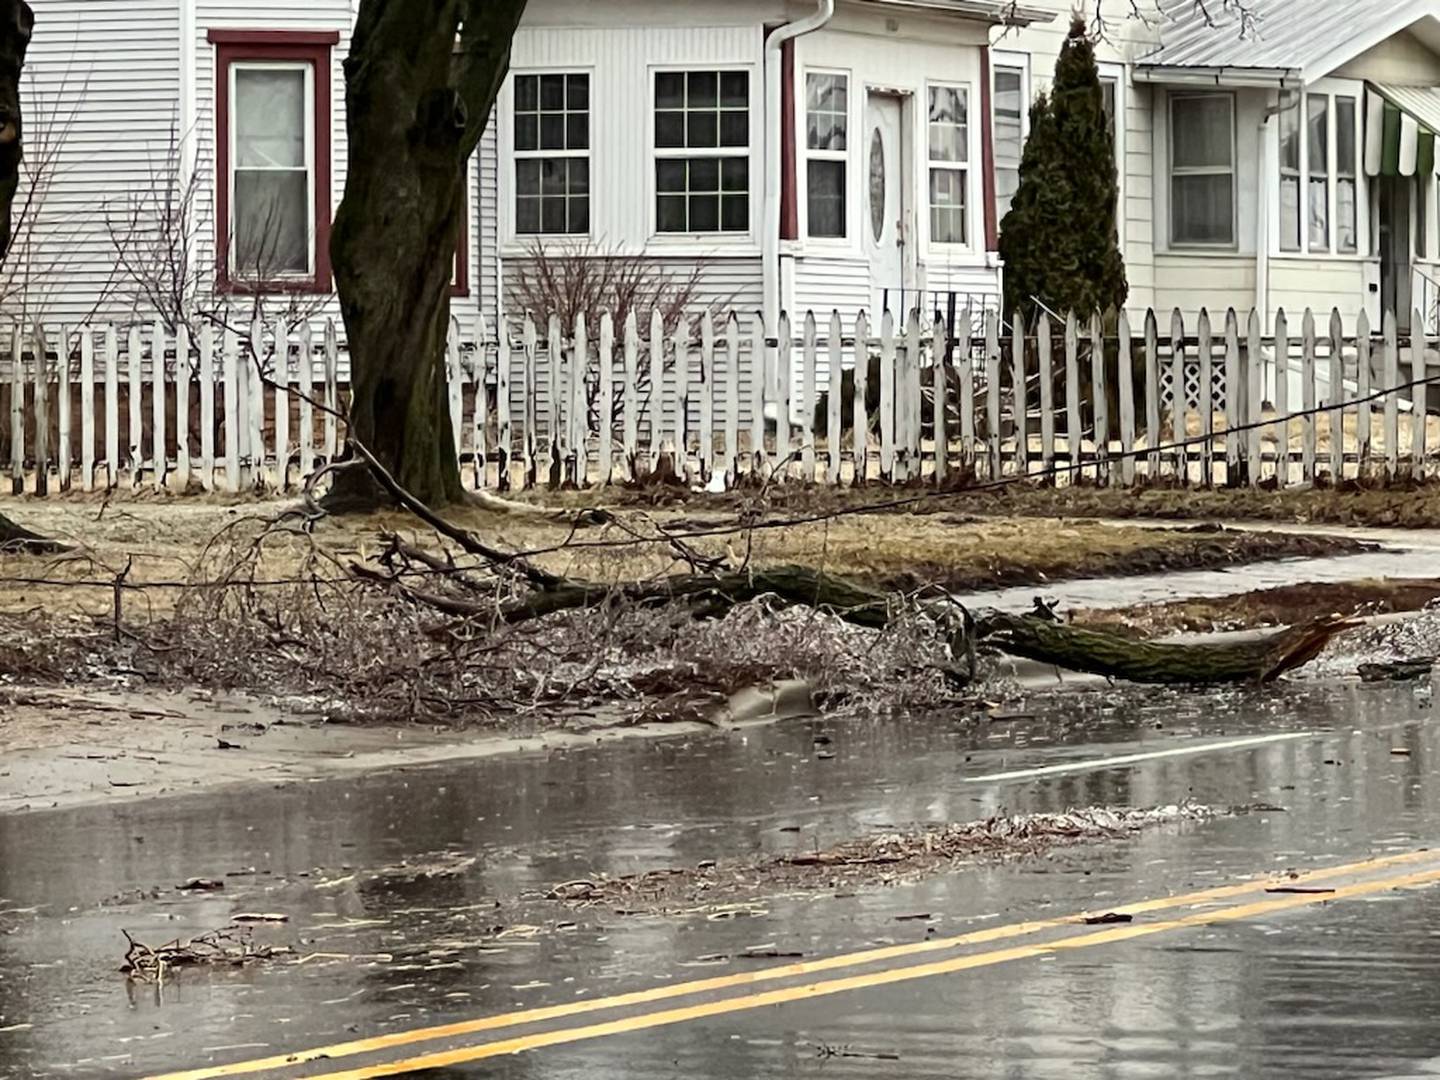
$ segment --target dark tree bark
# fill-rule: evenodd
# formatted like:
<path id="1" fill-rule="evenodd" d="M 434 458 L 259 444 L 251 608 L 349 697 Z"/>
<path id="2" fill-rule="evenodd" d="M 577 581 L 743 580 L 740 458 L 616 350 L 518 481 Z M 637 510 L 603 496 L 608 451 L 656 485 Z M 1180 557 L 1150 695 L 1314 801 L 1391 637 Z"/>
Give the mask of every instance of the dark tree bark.
<path id="1" fill-rule="evenodd" d="M 0 263 L 8 252 L 12 229 L 12 205 L 19 185 L 19 169 L 22 157 L 23 131 L 19 92 L 19 84 L 24 60 L 34 25 L 34 14 L 24 0 L 0 0 Z M 0 515 L 0 551 L 21 547 L 47 546 L 47 542 Z"/>
<path id="2" fill-rule="evenodd" d="M 348 142 L 347 187 L 332 232 L 332 263 L 350 347 L 353 385 L 351 432 L 407 491 L 429 505 L 443 505 L 465 497 L 452 445 L 444 363 L 453 257 L 461 224 L 467 164 L 483 132 L 509 63 L 511 40 L 525 5 L 524 0 L 362 0 L 345 69 Z M 385 491 L 362 466 L 340 474 L 329 501 L 334 508 L 363 508 L 381 503 Z"/>
<path id="3" fill-rule="evenodd" d="M 1314 660 L 1335 635 L 1360 624 L 1341 616 L 1328 616 L 1257 638 L 1228 642 L 1173 643 L 1137 641 L 1111 633 L 1081 628 L 1034 617 L 994 613 L 977 619 L 977 634 L 982 641 L 1010 654 L 1073 670 L 1141 683 L 1181 685 L 1265 684 Z"/>
<path id="4" fill-rule="evenodd" d="M 24 0 L 0 0 L 0 262 L 4 259 L 10 243 L 12 226 L 11 209 L 18 187 L 23 135 L 19 85 L 24 60 L 34 25 L 34 14 Z"/>

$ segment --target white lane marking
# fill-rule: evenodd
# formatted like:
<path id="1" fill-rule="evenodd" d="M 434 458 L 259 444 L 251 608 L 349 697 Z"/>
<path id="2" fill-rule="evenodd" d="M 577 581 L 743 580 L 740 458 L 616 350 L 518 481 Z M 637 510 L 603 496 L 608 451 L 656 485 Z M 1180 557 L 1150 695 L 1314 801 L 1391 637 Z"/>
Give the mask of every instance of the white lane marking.
<path id="1" fill-rule="evenodd" d="M 1005 781 L 1063 773 L 1096 770 L 1170 757 L 1183 756 L 1243 748 L 1279 742 L 1316 737 L 1319 732 L 1303 731 L 1233 739 L 1149 752 L 1124 755 L 965 778 L 970 783 Z"/>

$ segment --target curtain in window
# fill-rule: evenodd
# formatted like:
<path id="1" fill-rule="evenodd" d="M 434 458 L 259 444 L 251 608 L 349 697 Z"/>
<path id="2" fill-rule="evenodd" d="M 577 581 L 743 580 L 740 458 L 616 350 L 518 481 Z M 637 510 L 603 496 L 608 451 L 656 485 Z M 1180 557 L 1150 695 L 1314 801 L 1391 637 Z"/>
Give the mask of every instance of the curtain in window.
<path id="1" fill-rule="evenodd" d="M 301 67 L 274 68 L 254 67 L 235 70 L 233 222 L 236 272 L 263 280 L 281 274 L 310 272 L 309 238 L 311 233 L 310 192 L 306 126 L 306 73 Z"/>

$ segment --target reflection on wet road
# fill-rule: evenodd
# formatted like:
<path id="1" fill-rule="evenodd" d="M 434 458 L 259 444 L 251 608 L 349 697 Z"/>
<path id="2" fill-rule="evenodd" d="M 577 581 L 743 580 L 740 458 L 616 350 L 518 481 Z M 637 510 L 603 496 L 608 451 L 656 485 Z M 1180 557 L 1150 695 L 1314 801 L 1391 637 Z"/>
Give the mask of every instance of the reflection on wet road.
<path id="1" fill-rule="evenodd" d="M 729 734 L 344 780 L 284 789 L 0 819 L 0 1029 L 0 1076 L 136 1076 L 248 1059 L 428 1026 L 763 970 L 786 960 L 741 958 L 754 945 L 802 964 L 876 947 L 919 945 L 922 953 L 883 968 L 960 959 L 923 950 L 928 942 L 1152 898 L 1222 888 L 1252 875 L 1335 866 L 1434 846 L 1440 814 L 1439 727 L 1410 690 L 1297 684 L 1225 695 L 1113 690 L 1032 703 L 1024 720 L 977 725 L 946 718 L 819 720 Z M 834 1075 L 932 1077 L 1434 1076 L 1440 1042 L 1440 890 L 1393 890 L 1391 879 L 1436 868 L 1426 861 L 1346 899 L 1300 894 L 1236 897 L 1225 905 L 1260 904 L 1236 919 L 1131 936 L 1189 912 L 1149 912 L 1128 926 L 1051 929 L 1048 934 L 1111 933 L 1098 944 L 742 1010 L 454 1066 L 427 1075 L 586 1077 Z M 806 850 L 882 827 L 1100 804 L 1157 805 L 1188 799 L 1214 805 L 1284 807 L 1144 833 L 1137 838 L 844 895 L 780 898 L 717 918 L 624 916 L 609 909 L 563 909 L 538 897 L 555 882 L 749 853 Z M 151 942 L 212 929 L 242 909 L 290 916 L 261 936 L 295 946 L 305 962 L 182 974 L 166 986 L 128 989 L 117 972 L 124 928 Z M 723 993 L 732 996 L 850 977 L 849 968 Z M 224 891 L 184 897 L 170 887 L 198 876 L 224 879 Z M 527 896 L 524 921 L 500 927 L 495 900 Z M 285 1075 L 331 1075 L 358 1062 L 332 1061 Z M 427 874 L 416 866 L 418 852 L 453 872 Z M 616 1019 L 600 1013 L 564 1021 L 569 1028 Z M 1032 942 L 967 945 L 967 956 Z M 694 1004 L 687 999 L 655 1002 L 648 1013 Z M 1199 741 L 1234 746 L 1187 754 Z"/>

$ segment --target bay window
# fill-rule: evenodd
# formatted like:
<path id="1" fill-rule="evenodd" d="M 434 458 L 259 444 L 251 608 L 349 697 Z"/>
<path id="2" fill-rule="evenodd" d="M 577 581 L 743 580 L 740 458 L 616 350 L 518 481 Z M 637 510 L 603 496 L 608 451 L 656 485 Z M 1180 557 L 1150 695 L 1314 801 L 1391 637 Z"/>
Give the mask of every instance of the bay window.
<path id="1" fill-rule="evenodd" d="M 807 230 L 809 236 L 819 238 L 844 238 L 846 234 L 848 126 L 848 78 L 845 74 L 809 73 L 806 79 L 806 144 Z"/>
<path id="2" fill-rule="evenodd" d="M 966 244 L 968 236 L 967 222 L 968 192 L 968 109 L 967 90 L 962 87 L 930 85 L 928 92 L 928 159 L 930 226 L 930 241 L 939 244 Z"/>
<path id="3" fill-rule="evenodd" d="M 1235 210 L 1235 103 L 1232 93 L 1205 93 L 1201 94 L 1178 94 L 1170 96 L 1170 195 L 1171 243 L 1183 246 L 1234 246 L 1236 239 Z"/>
<path id="4" fill-rule="evenodd" d="M 670 234 L 742 233 L 750 230 L 750 79 L 747 70 L 661 71 L 654 76 L 654 126 L 657 233 Z"/>
<path id="5" fill-rule="evenodd" d="M 1279 99 L 1278 154 L 1278 249 L 1284 253 L 1355 254 L 1359 248 L 1359 103 L 1356 95 L 1330 92 L 1323 86 L 1303 95 L 1291 90 L 1282 92 Z"/>

